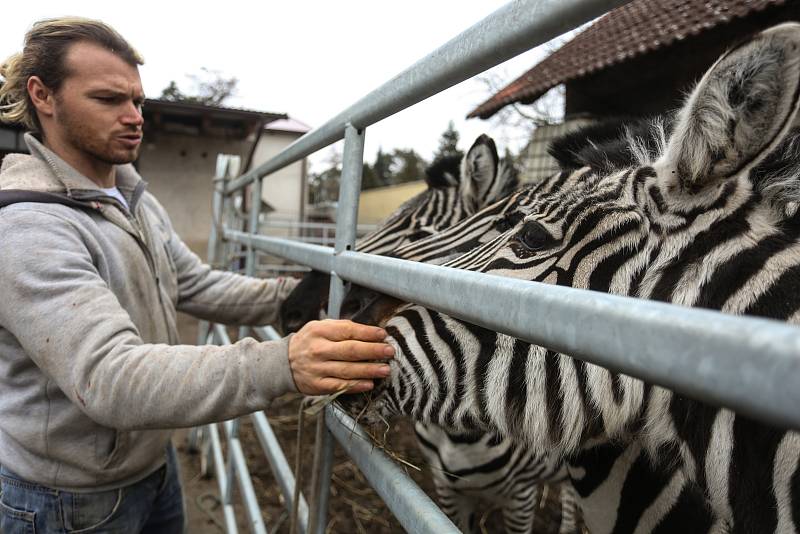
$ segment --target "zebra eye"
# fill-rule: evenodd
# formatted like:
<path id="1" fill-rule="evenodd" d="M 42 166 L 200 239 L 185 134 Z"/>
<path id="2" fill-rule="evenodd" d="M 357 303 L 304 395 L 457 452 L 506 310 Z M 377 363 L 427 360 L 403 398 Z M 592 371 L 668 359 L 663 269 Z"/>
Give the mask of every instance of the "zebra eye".
<path id="1" fill-rule="evenodd" d="M 555 240 L 543 225 L 535 221 L 527 221 L 517 236 L 518 240 L 528 249 L 534 251 L 541 250 L 554 244 Z"/>

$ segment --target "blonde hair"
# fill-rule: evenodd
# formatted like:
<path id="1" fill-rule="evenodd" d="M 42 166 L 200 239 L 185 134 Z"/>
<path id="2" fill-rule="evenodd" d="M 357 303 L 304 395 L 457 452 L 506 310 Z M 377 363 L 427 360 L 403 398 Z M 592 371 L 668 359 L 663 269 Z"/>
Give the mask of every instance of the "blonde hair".
<path id="1" fill-rule="evenodd" d="M 64 60 L 70 45 L 80 41 L 90 42 L 101 46 L 117 55 L 132 66 L 142 65 L 144 61 L 137 51 L 118 33 L 105 23 L 95 20 L 77 17 L 63 17 L 36 21 L 25 36 L 23 50 L 11 56 L 0 64 L 0 75 L 4 80 L 0 88 L 0 122 L 20 123 L 30 130 L 36 131 L 40 130 L 39 120 L 27 90 L 28 79 L 32 76 L 38 76 L 49 89 L 58 92 L 69 73 Z"/>

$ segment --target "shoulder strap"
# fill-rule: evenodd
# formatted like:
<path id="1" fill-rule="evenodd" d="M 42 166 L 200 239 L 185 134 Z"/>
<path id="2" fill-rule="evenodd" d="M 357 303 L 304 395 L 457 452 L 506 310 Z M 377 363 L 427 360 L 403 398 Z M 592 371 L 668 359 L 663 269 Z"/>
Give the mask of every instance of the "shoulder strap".
<path id="1" fill-rule="evenodd" d="M 33 191 L 19 190 L 0 190 L 0 209 L 12 204 L 25 202 L 42 203 L 54 203 L 80 209 L 92 209 L 91 205 L 81 202 L 60 194 Z"/>

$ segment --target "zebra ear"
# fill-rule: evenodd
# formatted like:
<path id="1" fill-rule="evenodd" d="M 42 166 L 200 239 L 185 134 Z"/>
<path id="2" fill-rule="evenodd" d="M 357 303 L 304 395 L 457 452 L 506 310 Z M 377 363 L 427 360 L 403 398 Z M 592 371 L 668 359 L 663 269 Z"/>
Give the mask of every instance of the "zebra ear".
<path id="1" fill-rule="evenodd" d="M 461 193 L 466 205 L 476 210 L 483 205 L 496 184 L 499 164 L 499 158 L 495 143 L 491 138 L 483 134 L 478 137 L 461 162 Z"/>
<path id="2" fill-rule="evenodd" d="M 762 32 L 723 55 L 702 78 L 678 114 L 676 125 L 668 143 L 663 162 L 682 188 L 692 191 L 735 174 L 756 164 L 778 144 L 791 126 L 798 109 L 798 92 L 800 88 L 800 23 L 786 23 Z"/>

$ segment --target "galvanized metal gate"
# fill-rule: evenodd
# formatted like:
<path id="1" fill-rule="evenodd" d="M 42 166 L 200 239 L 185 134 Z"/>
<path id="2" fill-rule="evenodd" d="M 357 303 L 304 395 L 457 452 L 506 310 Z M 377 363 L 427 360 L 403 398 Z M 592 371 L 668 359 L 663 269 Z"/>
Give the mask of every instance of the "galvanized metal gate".
<path id="1" fill-rule="evenodd" d="M 229 178 L 224 158 L 219 166 L 213 204 L 214 223 L 209 244 L 209 263 L 216 264 L 226 256 L 226 247 L 246 246 L 245 273 L 254 274 L 258 252 L 276 255 L 332 274 L 329 315 L 337 318 L 346 280 L 428 306 L 472 323 L 560 351 L 734 410 L 777 424 L 800 429 L 800 328 L 765 320 L 729 316 L 720 313 L 480 274 L 353 252 L 366 128 L 447 88 L 622 5 L 628 0 L 518 0 L 504 6 L 354 104 L 319 128 L 309 132 L 266 163 L 239 177 Z M 458 532 L 444 514 L 390 459 L 351 434 L 364 435 L 351 418 L 333 407 L 327 407 L 317 430 L 311 506 L 299 495 L 299 531 L 317 534 L 325 530 L 334 438 L 346 450 L 407 531 L 418 533 Z M 345 142 L 335 249 L 258 235 L 258 220 L 263 178 L 343 138 Z M 224 461 L 217 424 L 203 428 L 219 481 L 228 532 L 237 532 L 231 497 L 235 480 L 241 490 L 252 532 L 266 532 L 239 441 L 239 420 L 224 423 L 229 458 Z M 295 480 L 263 412 L 250 416 L 290 510 L 293 506 Z M 248 185 L 251 198 L 247 233 L 233 228 L 227 220 L 233 196 L 244 195 Z M 202 325 L 199 342 L 229 343 L 225 329 L 218 325 Z M 264 340 L 278 337 L 272 328 L 256 328 L 252 333 Z M 240 336 L 249 335 L 249 329 L 241 329 Z"/>

